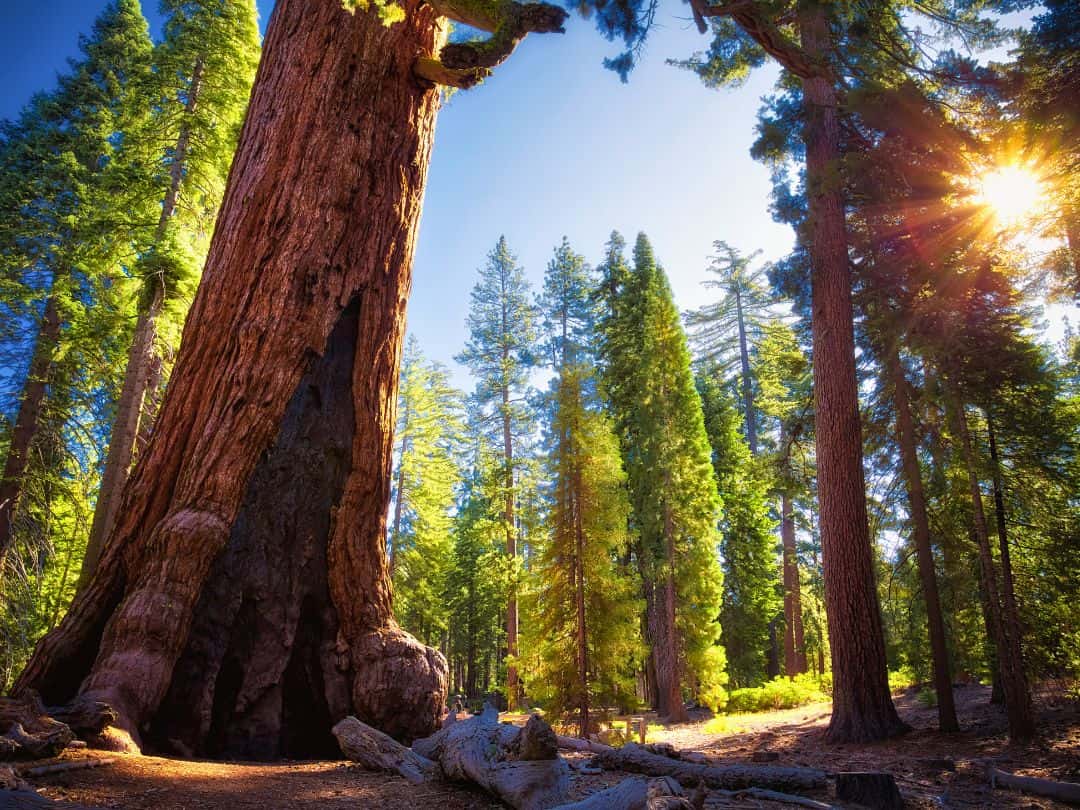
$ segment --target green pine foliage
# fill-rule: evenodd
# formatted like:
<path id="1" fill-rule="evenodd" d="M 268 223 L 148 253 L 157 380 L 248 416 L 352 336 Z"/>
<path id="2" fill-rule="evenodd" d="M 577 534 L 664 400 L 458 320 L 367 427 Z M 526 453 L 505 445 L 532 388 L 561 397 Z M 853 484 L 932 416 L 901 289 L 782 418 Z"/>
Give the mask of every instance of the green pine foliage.
<path id="1" fill-rule="evenodd" d="M 700 397 L 695 389 L 687 342 L 666 276 L 656 262 L 649 240 L 642 233 L 635 244 L 633 269 L 627 268 L 618 236 L 612 238 L 602 275 L 607 286 L 607 309 L 603 322 L 604 380 L 620 436 L 631 497 L 637 563 L 645 584 L 658 581 L 671 568 L 675 576 L 677 642 L 682 665 L 681 679 L 685 692 L 711 706 L 723 704 L 727 679 L 719 622 L 723 578 L 718 560 L 720 500 L 713 471 Z"/>
<path id="2" fill-rule="evenodd" d="M 395 468 L 389 544 L 396 599 L 396 616 L 403 627 L 431 646 L 443 646 L 449 627 L 449 611 L 444 597 L 453 554 L 452 526 L 455 495 L 461 476 L 459 457 L 463 426 L 463 395 L 450 385 L 447 369 L 424 358 L 414 338 L 409 338 L 401 372 L 396 440 L 398 450 Z"/>
<path id="3" fill-rule="evenodd" d="M 529 694 L 557 715 L 573 713 L 580 723 L 583 708 L 594 716 L 607 707 L 635 707 L 635 676 L 644 655 L 640 638 L 640 603 L 636 572 L 627 566 L 622 556 L 627 544 L 629 508 L 619 447 L 607 414 L 585 406 L 585 389 L 590 370 L 583 365 L 564 367 L 557 386 L 556 412 L 552 429 L 557 444 L 550 463 L 553 492 L 548 540 L 541 546 L 531 573 L 538 583 L 535 598 L 536 625 L 530 632 L 539 664 L 530 680 Z"/>
<path id="4" fill-rule="evenodd" d="M 725 506 L 721 523 L 721 555 L 724 574 L 723 604 L 721 614 L 722 636 L 732 685 L 737 688 L 758 686 L 767 679 L 767 654 L 770 644 L 770 626 L 783 610 L 774 522 L 769 515 L 769 482 L 766 469 L 754 462 L 739 432 L 739 417 L 732 401 L 732 394 L 718 383 L 714 371 L 710 368 L 697 376 L 697 385 L 702 402 L 706 430 L 712 450 L 712 462 L 718 488 L 723 495 Z"/>

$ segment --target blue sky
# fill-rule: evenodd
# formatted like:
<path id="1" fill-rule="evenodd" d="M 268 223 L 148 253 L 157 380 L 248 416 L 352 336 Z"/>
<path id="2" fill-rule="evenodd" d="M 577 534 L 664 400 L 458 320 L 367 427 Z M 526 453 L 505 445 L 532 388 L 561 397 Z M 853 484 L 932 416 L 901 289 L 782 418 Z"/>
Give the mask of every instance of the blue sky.
<path id="1" fill-rule="evenodd" d="M 458 386 L 472 388 L 467 374 L 452 361 L 466 339 L 464 322 L 477 269 L 503 233 L 537 289 L 553 249 L 566 234 L 574 248 L 595 263 L 612 228 L 631 240 L 640 229 L 648 233 L 669 276 L 680 308 L 692 308 L 706 301 L 702 283 L 713 240 L 724 239 L 747 253 L 761 248 L 765 260 L 783 256 L 792 245 L 791 229 L 773 222 L 768 212 L 769 173 L 748 156 L 761 96 L 769 92 L 778 72 L 771 66 L 756 71 L 744 87 L 719 91 L 705 89 L 693 74 L 665 65 L 666 58 L 683 58 L 708 44 L 683 17 L 682 3 L 666 3 L 641 63 L 624 85 L 600 61 L 618 50 L 577 15 L 570 18 L 566 35 L 532 35 L 480 88 L 455 94 L 440 114 L 419 241 L 408 321 L 426 354 L 451 366 Z M 0 117 L 13 117 L 34 91 L 49 87 L 106 0 L 6 0 L 0 7 L 0 73 L 7 91 L 0 99 Z M 155 0 L 143 3 L 155 34 L 161 26 Z M 258 0 L 265 28 L 274 0 Z"/>
<path id="2" fill-rule="evenodd" d="M 503 232 L 537 288 L 552 251 L 565 233 L 576 250 L 596 262 L 611 229 L 619 229 L 630 241 L 640 229 L 648 234 L 671 278 L 680 307 L 701 303 L 703 271 L 713 240 L 724 239 L 747 251 L 762 248 L 767 258 L 783 255 L 791 245 L 790 229 L 773 223 L 768 213 L 768 171 L 748 158 L 759 100 L 775 79 L 775 70 L 760 70 L 744 88 L 719 92 L 705 89 L 692 74 L 663 64 L 666 58 L 686 56 L 707 44 L 670 4 L 628 85 L 603 68 L 600 60 L 618 50 L 599 35 L 589 21 L 571 16 L 565 35 L 532 35 L 480 88 L 455 94 L 440 114 L 415 267 L 408 325 L 428 355 L 449 364 L 466 339 L 464 321 L 476 271 Z M 0 117 L 13 117 L 34 91 L 49 88 L 106 0 L 8 0 L 0 5 L 0 71 L 6 91 L 0 99 Z M 154 0 L 143 4 L 155 34 L 161 25 Z M 273 0 L 258 0 L 265 27 Z M 456 369 L 458 385 L 472 387 L 465 372 Z"/>

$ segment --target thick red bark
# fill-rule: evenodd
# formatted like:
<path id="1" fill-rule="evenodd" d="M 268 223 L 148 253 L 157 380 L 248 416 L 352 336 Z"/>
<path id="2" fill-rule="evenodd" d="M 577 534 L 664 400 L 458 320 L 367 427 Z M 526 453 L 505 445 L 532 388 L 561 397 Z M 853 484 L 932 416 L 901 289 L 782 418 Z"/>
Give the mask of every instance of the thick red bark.
<path id="1" fill-rule="evenodd" d="M 888 687 L 883 628 L 876 591 L 866 505 L 854 349 L 853 316 L 847 237 L 841 185 L 838 176 L 841 155 L 837 93 L 831 77 L 813 74 L 802 80 L 806 119 L 804 125 L 809 216 L 807 237 L 812 266 L 812 313 L 815 428 L 826 607 L 834 673 L 833 711 L 827 737 L 836 742 L 868 741 L 898 734 L 906 728 L 897 716 Z M 823 2 L 800 4 L 799 25 L 803 50 L 812 62 L 824 63 L 833 45 Z"/>
<path id="2" fill-rule="evenodd" d="M 116 523 L 94 576 L 58 629 L 41 642 L 18 685 L 35 687 L 56 704 L 80 692 L 113 705 L 128 731 L 153 736 L 163 724 L 185 730 L 202 750 L 303 750 L 316 743 L 290 743 L 292 730 L 324 708 L 334 721 L 348 711 L 399 737 L 412 737 L 434 729 L 446 691 L 446 660 L 399 629 L 393 619 L 384 541 L 399 363 L 414 247 L 439 95 L 413 78 L 413 61 L 436 50 L 443 33 L 433 10 L 413 0 L 404 1 L 405 21 L 386 28 L 373 12 L 348 15 L 337 0 L 280 0 L 273 14 L 246 121 L 203 276 L 152 441 L 125 488 Z M 341 482 L 335 505 L 322 500 L 314 518 L 303 484 L 294 498 L 270 497 L 284 485 L 274 455 L 322 445 L 302 428 L 325 404 L 322 376 L 339 374 L 351 381 L 351 425 L 337 453 L 315 452 L 311 480 Z M 290 652 L 270 656 L 283 671 L 280 706 L 269 677 L 245 666 L 274 632 Z M 219 615 L 201 607 L 220 584 L 234 596 Z M 242 559 L 266 554 L 265 570 L 246 571 Z M 261 740 L 261 721 L 274 717 L 280 729 Z M 266 530 L 244 521 L 244 498 Z M 289 560 L 278 560 L 274 543 L 289 548 Z M 355 339 L 340 338 L 356 321 Z M 192 666 L 201 658 L 220 666 Z"/>
<path id="3" fill-rule="evenodd" d="M 935 564 L 931 540 L 926 501 L 916 446 L 915 432 L 907 381 L 896 346 L 892 344 L 886 351 L 885 365 L 892 386 L 896 416 L 896 430 L 907 494 L 912 531 L 926 611 L 940 730 L 950 732 L 959 730 L 952 687 L 952 680 Z"/>
<path id="4" fill-rule="evenodd" d="M 24 488 L 24 478 L 32 444 L 36 435 L 45 398 L 49 373 L 60 332 L 60 318 L 55 297 L 51 294 L 47 299 L 30 365 L 24 385 L 22 397 L 11 436 L 0 485 L 0 572 L 13 540 L 13 519 Z"/>

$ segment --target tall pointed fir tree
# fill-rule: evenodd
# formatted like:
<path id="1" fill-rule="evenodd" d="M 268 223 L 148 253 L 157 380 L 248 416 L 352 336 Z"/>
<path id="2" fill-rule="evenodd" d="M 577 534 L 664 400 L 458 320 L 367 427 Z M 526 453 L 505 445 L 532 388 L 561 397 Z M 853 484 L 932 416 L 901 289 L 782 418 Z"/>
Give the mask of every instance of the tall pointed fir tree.
<path id="1" fill-rule="evenodd" d="M 0 483 L 0 563 L 12 541 L 12 518 L 20 501 L 31 447 L 37 434 L 56 355 L 62 339 L 105 278 L 127 232 L 115 226 L 123 210 L 114 197 L 126 182 L 123 140 L 115 136 L 130 127 L 137 113 L 133 89 L 147 78 L 151 46 L 148 27 L 136 0 L 115 0 L 95 22 L 91 34 L 79 41 L 81 57 L 71 63 L 70 72 L 60 77 L 58 90 L 34 98 L 16 123 L 5 126 L 3 152 L 3 248 L 5 278 L 37 277 L 28 298 L 40 301 L 26 317 L 37 321 L 37 332 Z"/>
<path id="2" fill-rule="evenodd" d="M 591 712 L 599 707 L 632 705 L 641 645 L 637 583 L 623 554 L 628 544 L 629 505 L 618 442 L 609 417 L 600 409 L 596 394 L 595 356 L 589 339 L 595 327 L 592 274 L 581 255 L 574 253 L 565 238 L 547 268 L 540 304 L 552 366 L 556 374 L 550 440 L 551 501 L 548 536 L 541 546 L 531 574 L 536 581 L 536 623 L 529 633 L 536 647 L 535 687 L 529 690 L 556 714 L 576 714 L 580 737 L 589 734 Z"/>
<path id="3" fill-rule="evenodd" d="M 524 272 L 502 236 L 488 256 L 488 260 L 472 293 L 468 324 L 470 335 L 465 347 L 456 359 L 470 368 L 478 380 L 475 396 L 501 441 L 502 458 L 503 516 L 507 558 L 515 562 L 518 554 L 516 514 L 518 472 L 522 463 L 520 456 L 522 438 L 530 432 L 531 419 L 523 396 L 528 387 L 528 373 L 535 363 L 537 344 L 537 316 Z M 515 661 L 518 651 L 518 609 L 516 587 L 511 583 L 506 612 L 507 698 L 510 707 L 517 708 L 523 696 Z"/>
<path id="4" fill-rule="evenodd" d="M 447 369 L 424 358 L 414 337 L 409 338 L 403 360 L 398 405 L 398 423 L 395 439 L 398 446 L 392 498 L 388 556 L 395 589 L 395 613 L 403 627 L 430 646 L 446 649 L 449 615 L 445 600 L 446 581 L 453 551 L 452 530 L 455 493 L 460 479 L 459 458 L 462 426 L 462 395 L 451 386 Z"/>
<path id="5" fill-rule="evenodd" d="M 721 614 L 722 637 L 732 686 L 739 688 L 756 686 L 777 673 L 768 671 L 772 657 L 770 636 L 781 607 L 773 521 L 769 517 L 769 482 L 764 468 L 754 463 L 746 442 L 740 434 L 738 414 L 729 392 L 717 382 L 718 371 L 705 366 L 696 379 L 704 414 L 705 426 L 712 452 L 712 462 L 718 488 L 724 498 L 724 510 L 721 522 L 721 556 L 724 573 L 723 604 Z"/>
<path id="6" fill-rule="evenodd" d="M 166 14 L 164 39 L 154 50 L 154 70 L 144 90 L 148 114 L 136 130 L 125 134 L 141 164 L 139 181 L 128 190 L 136 207 L 152 206 L 157 224 L 137 235 L 139 256 L 132 271 L 139 283 L 137 314 L 122 386 L 110 435 L 101 485 L 80 580 L 80 588 L 90 580 L 112 526 L 140 435 L 145 442 L 152 426 L 165 358 L 175 347 L 179 329 L 199 275 L 238 138 L 259 57 L 259 34 L 254 0 L 214 0 L 195 4 L 181 0 L 162 0 L 162 11 Z M 159 320 L 171 306 L 174 324 L 161 335 Z"/>
<path id="7" fill-rule="evenodd" d="M 605 387 L 611 400 L 622 445 L 630 490 L 634 528 L 637 533 L 634 551 L 642 578 L 646 610 L 645 633 L 650 650 L 649 679 L 657 712 L 674 721 L 686 720 L 683 689 L 714 705 L 723 700 L 724 650 L 719 646 L 722 575 L 717 557 L 720 506 L 699 395 L 695 389 L 686 339 L 666 277 L 656 261 L 646 236 L 640 234 L 635 247 L 633 270 L 626 269 L 617 234 L 610 241 L 603 276 L 607 307 L 602 326 Z"/>

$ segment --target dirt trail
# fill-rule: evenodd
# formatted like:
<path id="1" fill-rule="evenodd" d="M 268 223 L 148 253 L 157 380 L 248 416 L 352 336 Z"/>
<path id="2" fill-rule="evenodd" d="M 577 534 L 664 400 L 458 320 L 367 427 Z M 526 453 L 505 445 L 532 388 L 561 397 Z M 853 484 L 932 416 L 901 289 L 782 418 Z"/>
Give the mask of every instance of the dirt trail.
<path id="1" fill-rule="evenodd" d="M 991 791 L 973 761 L 995 757 L 1003 770 L 1070 781 L 1080 781 L 1080 705 L 1044 696 L 1039 701 L 1041 739 L 1027 747 L 1008 746 L 1003 711 L 988 704 L 988 690 L 977 686 L 957 689 L 958 710 L 964 732 L 945 736 L 934 731 L 935 709 L 923 707 L 912 692 L 896 697 L 900 713 L 914 730 L 897 740 L 863 746 L 837 746 L 825 744 L 822 736 L 829 717 L 829 704 L 816 704 L 792 710 L 727 718 L 725 725 L 733 732 L 719 735 L 706 731 L 706 720 L 677 726 L 653 726 L 649 739 L 670 742 L 678 748 L 700 751 L 715 761 L 740 762 L 775 753 L 778 763 L 818 767 L 827 770 L 887 770 L 895 775 L 910 808 L 1056 808 L 1064 805 L 1003 790 Z M 97 807 L 148 810 L 303 810 L 342 808 L 384 810 L 479 810 L 501 806 L 478 791 L 451 785 L 412 786 L 401 778 L 367 772 L 339 762 L 222 763 L 111 754 L 117 761 L 107 767 L 63 773 L 32 781 L 44 795 Z M 608 772 L 598 776 L 574 775 L 573 796 L 578 798 L 617 782 L 625 775 Z M 710 800 L 708 807 L 780 808 L 777 804 L 755 801 Z M 95 752 L 74 752 L 66 758 L 96 756 Z M 956 765 L 955 772 L 942 767 L 950 758 Z"/>

